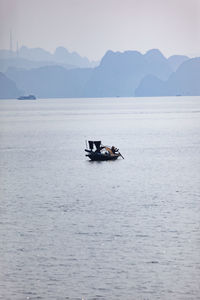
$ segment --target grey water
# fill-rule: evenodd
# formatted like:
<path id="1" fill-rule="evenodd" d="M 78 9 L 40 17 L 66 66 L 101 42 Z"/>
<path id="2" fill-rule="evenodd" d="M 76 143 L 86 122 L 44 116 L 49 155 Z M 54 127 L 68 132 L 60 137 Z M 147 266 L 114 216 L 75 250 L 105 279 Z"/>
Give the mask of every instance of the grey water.
<path id="1" fill-rule="evenodd" d="M 65 99 L 41 99 L 36 101 L 0 100 L 0 240 L 0 299 L 8 300 L 39 299 L 134 299 L 138 300 L 157 299 L 200 299 L 200 97 L 165 97 L 159 98 Z M 120 158 L 116 161 L 90 162 L 84 153 L 85 143 L 88 139 L 101 140 L 104 144 L 118 147 L 125 159 Z"/>

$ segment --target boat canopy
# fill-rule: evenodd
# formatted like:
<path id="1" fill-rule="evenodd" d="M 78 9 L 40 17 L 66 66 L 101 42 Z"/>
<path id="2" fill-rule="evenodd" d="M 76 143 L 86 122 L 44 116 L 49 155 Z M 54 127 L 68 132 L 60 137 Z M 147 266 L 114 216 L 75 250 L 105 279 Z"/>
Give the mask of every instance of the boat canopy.
<path id="1" fill-rule="evenodd" d="M 100 150 L 101 141 L 88 141 L 90 150 L 93 150 L 94 144 L 95 146 L 97 150 L 97 151 L 101 151 Z"/>

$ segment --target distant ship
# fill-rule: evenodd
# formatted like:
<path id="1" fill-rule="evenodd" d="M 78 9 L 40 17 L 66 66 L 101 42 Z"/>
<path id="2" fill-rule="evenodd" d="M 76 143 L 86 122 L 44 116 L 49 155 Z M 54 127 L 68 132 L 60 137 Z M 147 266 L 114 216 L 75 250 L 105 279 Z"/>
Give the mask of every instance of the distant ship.
<path id="1" fill-rule="evenodd" d="M 33 95 L 29 95 L 27 96 L 21 96 L 16 99 L 20 100 L 36 100 L 36 97 Z"/>

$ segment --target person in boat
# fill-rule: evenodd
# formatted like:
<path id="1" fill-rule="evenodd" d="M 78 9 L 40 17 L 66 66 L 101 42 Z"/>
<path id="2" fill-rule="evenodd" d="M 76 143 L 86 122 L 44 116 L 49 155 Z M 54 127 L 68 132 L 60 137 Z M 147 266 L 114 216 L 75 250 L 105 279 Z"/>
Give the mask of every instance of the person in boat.
<path id="1" fill-rule="evenodd" d="M 118 150 L 116 147 L 112 146 L 111 149 L 112 153 L 115 154 Z"/>
<path id="2" fill-rule="evenodd" d="M 112 153 L 115 154 L 115 147 L 113 145 L 111 148 Z"/>

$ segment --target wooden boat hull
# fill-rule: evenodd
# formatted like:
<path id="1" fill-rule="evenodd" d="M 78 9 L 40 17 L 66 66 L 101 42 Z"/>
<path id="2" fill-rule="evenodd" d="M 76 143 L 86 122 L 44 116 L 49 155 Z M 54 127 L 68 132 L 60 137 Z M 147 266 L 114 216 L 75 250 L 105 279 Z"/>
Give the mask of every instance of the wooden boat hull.
<path id="1" fill-rule="evenodd" d="M 116 160 L 120 155 L 117 154 L 113 155 L 109 155 L 98 153 L 97 154 L 95 153 L 93 154 L 89 154 L 85 155 L 88 157 L 93 161 L 105 161 L 112 160 Z"/>

